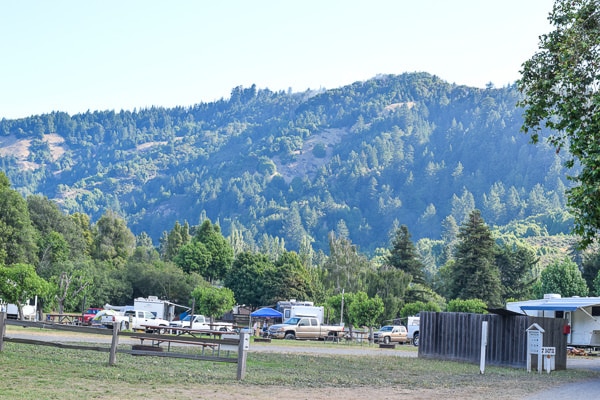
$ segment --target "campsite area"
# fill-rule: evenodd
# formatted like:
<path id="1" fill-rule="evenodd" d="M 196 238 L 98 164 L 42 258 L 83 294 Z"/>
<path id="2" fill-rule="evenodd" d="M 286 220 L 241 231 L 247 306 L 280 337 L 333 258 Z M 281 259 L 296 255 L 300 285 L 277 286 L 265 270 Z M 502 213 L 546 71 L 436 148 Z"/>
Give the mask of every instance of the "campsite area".
<path id="1" fill-rule="evenodd" d="M 375 396 L 380 399 L 394 399 L 407 394 L 415 399 L 447 398 L 452 399 L 522 399 L 553 386 L 590 379 L 597 376 L 598 371 L 576 368 L 546 374 L 528 373 L 524 370 L 488 367 L 482 376 L 477 365 L 418 359 L 414 346 L 399 346 L 395 349 L 380 349 L 374 346 L 339 343 L 292 341 L 281 341 L 267 343 L 252 343 L 248 358 L 246 378 L 241 382 L 235 381 L 235 365 L 191 360 L 172 360 L 153 357 L 137 357 L 120 354 L 118 365 L 108 367 L 106 354 L 42 347 L 35 347 L 5 342 L 5 349 L 0 355 L 0 362 L 7 367 L 0 388 L 0 398 L 23 399 L 55 398 L 68 399 L 89 398 L 110 399 L 123 397 L 153 399 L 175 398 L 182 399 L 220 399 L 226 397 L 241 399 L 278 399 L 283 396 L 289 399 L 328 399 L 332 397 L 359 399 Z M 12 336 L 32 337 L 41 331 L 10 326 L 7 333 Z M 73 341 L 73 336 L 59 333 L 52 340 L 64 342 Z M 598 359 L 589 360 L 598 364 Z"/>

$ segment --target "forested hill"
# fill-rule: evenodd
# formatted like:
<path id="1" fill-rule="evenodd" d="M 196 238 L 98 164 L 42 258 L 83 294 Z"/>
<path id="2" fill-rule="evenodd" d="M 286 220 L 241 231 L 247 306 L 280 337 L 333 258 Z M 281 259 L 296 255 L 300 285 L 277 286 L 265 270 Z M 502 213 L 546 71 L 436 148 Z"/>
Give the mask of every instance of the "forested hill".
<path id="1" fill-rule="evenodd" d="M 343 233 L 365 253 L 389 244 L 389 233 L 400 224 L 407 225 L 414 239 L 440 237 L 444 220 L 451 215 L 459 224 L 471 209 L 478 208 L 489 225 L 505 225 L 511 221 L 564 209 L 566 180 L 560 155 L 544 144 L 533 146 L 520 130 L 522 109 L 515 107 L 519 94 L 515 87 L 478 89 L 450 84 L 426 73 L 381 76 L 336 89 L 290 93 L 239 87 L 233 89 L 230 99 L 170 109 L 154 108 L 131 111 L 96 111 L 71 116 L 61 111 L 22 119 L 0 121 L 0 164 L 14 187 L 23 194 L 42 194 L 57 201 L 66 212 L 84 212 L 95 220 L 110 208 L 124 216 L 133 233 L 147 232 L 157 245 L 162 234 L 172 228 L 176 221 L 197 225 L 203 215 L 220 224 L 225 235 L 234 232 L 248 242 L 258 244 L 267 237 L 284 239 L 287 250 L 296 250 L 310 237 L 315 249 L 328 249 L 328 231 Z M 569 231 L 569 226 L 562 224 L 547 227 L 555 233 Z"/>

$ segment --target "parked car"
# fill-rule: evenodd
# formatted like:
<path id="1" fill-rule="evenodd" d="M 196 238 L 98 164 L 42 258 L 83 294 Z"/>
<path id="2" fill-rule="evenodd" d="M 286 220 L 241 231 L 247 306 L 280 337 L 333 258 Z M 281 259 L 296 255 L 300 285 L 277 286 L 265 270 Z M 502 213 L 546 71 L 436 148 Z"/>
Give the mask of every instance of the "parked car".
<path id="1" fill-rule="evenodd" d="M 83 314 L 83 325 L 91 325 L 91 321 L 98 313 L 99 312 L 103 310 L 102 308 L 88 308 Z"/>
<path id="2" fill-rule="evenodd" d="M 103 317 L 108 315 L 112 316 L 122 314 L 114 310 L 106 309 L 102 309 L 104 310 L 99 311 L 94 317 L 90 319 L 90 324 L 92 327 L 101 328 L 105 328 L 105 327 L 102 322 Z"/>
<path id="3" fill-rule="evenodd" d="M 386 344 L 395 343 L 399 343 L 404 344 L 410 342 L 410 340 L 408 337 L 408 331 L 405 326 L 399 325 L 387 325 L 380 328 L 379 331 L 375 332 L 373 336 L 375 343 L 382 343 Z"/>

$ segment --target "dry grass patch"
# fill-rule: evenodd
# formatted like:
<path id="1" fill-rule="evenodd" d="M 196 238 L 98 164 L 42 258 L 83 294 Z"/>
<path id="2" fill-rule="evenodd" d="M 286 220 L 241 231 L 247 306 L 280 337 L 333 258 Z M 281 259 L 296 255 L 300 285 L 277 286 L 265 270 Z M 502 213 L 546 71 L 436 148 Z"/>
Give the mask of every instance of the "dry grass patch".
<path id="1" fill-rule="evenodd" d="M 488 368 L 485 375 L 480 375 L 476 365 L 409 358 L 378 356 L 349 356 L 265 353 L 253 352 L 248 355 L 246 379 L 242 382 L 235 381 L 237 365 L 211 362 L 153 357 L 139 357 L 119 353 L 116 366 L 108 366 L 108 354 L 89 351 L 70 350 L 11 343 L 5 343 L 5 351 L 0 354 L 0 363 L 3 367 L 3 378 L 0 382 L 0 399 L 77 399 L 86 398 L 107 399 L 126 398 L 163 399 L 167 398 L 188 399 L 215 399 L 227 397 L 243 399 L 328 399 L 335 396 L 347 399 L 362 399 L 366 398 L 393 399 L 403 395 L 410 395 L 412 399 L 447 398 L 478 399 L 486 398 L 515 399 L 550 386 L 589 378 L 593 373 L 585 371 L 562 371 L 549 374 L 529 374 L 523 370 L 503 368 Z"/>

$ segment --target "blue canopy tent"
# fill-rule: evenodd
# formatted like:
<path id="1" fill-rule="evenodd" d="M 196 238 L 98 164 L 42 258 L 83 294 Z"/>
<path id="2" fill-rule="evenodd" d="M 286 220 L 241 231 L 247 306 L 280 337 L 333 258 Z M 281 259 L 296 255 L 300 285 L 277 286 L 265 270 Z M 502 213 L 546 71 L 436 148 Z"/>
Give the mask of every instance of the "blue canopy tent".
<path id="1" fill-rule="evenodd" d="M 282 319 L 283 315 L 282 313 L 272 308 L 264 307 L 255 311 L 250 314 L 251 318 L 258 319 L 265 319 L 262 327 L 263 337 L 267 337 L 268 319 Z M 261 336 L 258 323 L 253 324 L 254 334 L 257 336 Z"/>
<path id="2" fill-rule="evenodd" d="M 264 307 L 251 313 L 250 316 L 254 318 L 282 318 L 283 314 L 280 312 L 274 309 L 268 307 Z"/>

